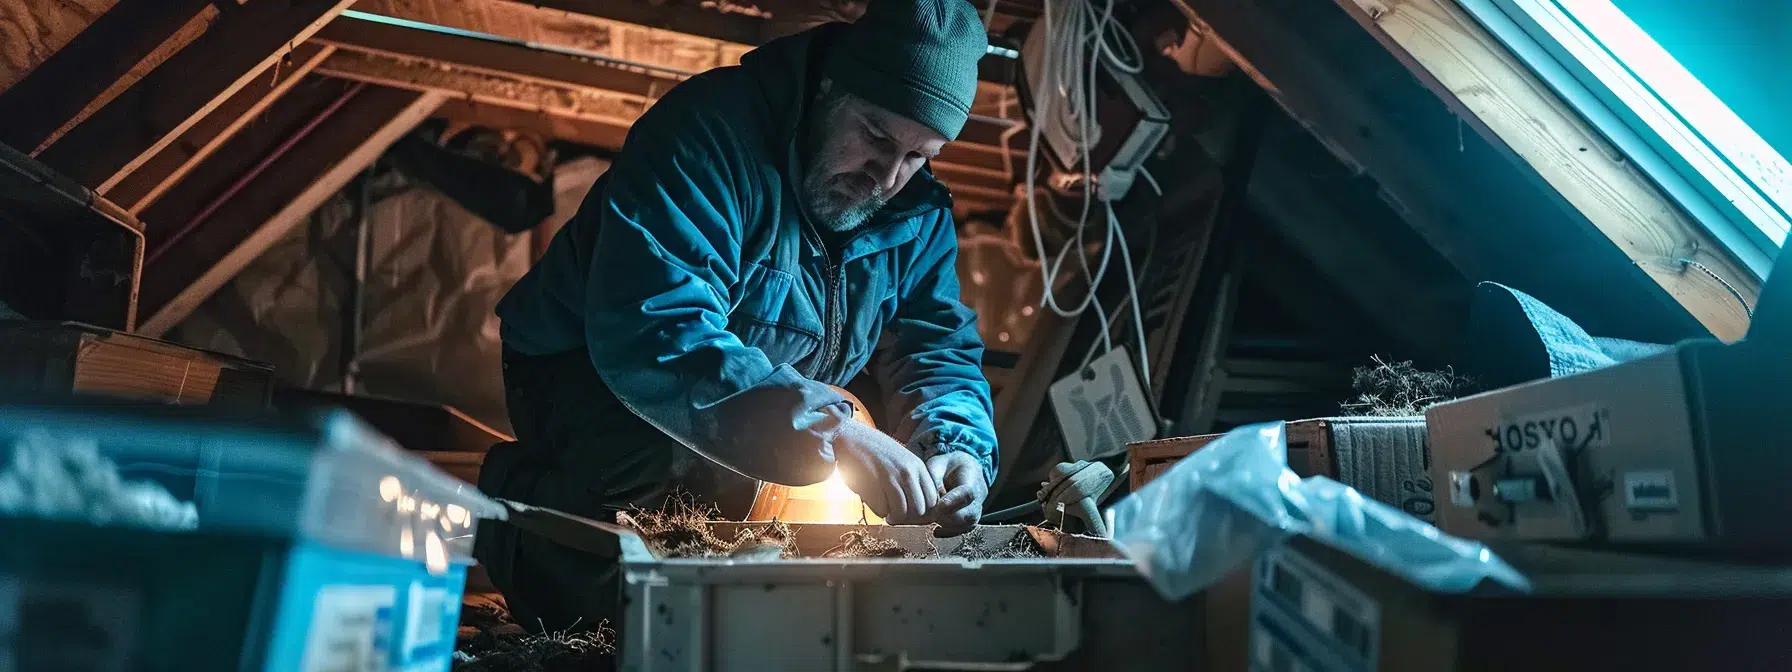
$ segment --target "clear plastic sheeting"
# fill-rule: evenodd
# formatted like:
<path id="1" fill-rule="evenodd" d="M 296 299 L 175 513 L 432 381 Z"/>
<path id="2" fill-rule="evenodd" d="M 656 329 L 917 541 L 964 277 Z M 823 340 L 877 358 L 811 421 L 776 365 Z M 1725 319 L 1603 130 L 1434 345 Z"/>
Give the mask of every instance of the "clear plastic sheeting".
<path id="1" fill-rule="evenodd" d="M 355 358 L 357 393 L 453 406 L 497 430 L 509 433 L 500 369 L 501 350 L 495 304 L 533 264 L 533 234 L 509 235 L 479 219 L 442 194 L 393 172 L 375 178 L 369 215 L 371 249 L 365 287 L 361 344 Z M 353 291 L 354 206 L 345 193 L 337 195 L 239 274 L 169 334 L 177 342 L 269 362 L 285 383 L 311 389 L 342 390 L 341 361 L 344 303 Z M 608 161 L 586 157 L 555 166 L 556 213 L 544 223 L 543 232 L 554 230 L 574 213 L 586 193 L 608 167 Z"/>
<path id="2" fill-rule="evenodd" d="M 1462 593 L 1489 579 L 1516 590 L 1529 591 L 1530 582 L 1482 544 L 1447 536 L 1432 526 L 1325 477 L 1300 478 L 1287 467 L 1285 426 L 1279 422 L 1240 427 L 1177 463 L 1174 467 L 1113 507 L 1115 541 L 1166 600 L 1182 600 L 1214 584 L 1291 535 L 1302 535 L 1345 551 L 1431 591 Z"/>

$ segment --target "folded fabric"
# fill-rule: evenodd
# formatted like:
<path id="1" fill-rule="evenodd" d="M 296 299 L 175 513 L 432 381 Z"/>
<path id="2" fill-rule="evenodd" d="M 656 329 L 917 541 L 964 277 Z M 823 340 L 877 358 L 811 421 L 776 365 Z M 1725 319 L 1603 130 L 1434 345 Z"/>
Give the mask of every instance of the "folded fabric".
<path id="1" fill-rule="evenodd" d="M 1541 379 L 1570 375 L 1664 352 L 1671 346 L 1616 339 L 1593 337 L 1572 320 L 1524 292 L 1494 282 L 1483 282 L 1478 285 L 1471 307 L 1465 348 L 1461 358 L 1461 371 L 1481 389 L 1494 389 Z"/>

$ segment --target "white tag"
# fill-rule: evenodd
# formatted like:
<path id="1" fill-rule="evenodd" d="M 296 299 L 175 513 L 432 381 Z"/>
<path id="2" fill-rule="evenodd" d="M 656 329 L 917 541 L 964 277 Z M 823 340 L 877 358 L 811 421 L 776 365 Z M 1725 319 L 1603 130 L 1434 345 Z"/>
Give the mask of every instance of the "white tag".
<path id="1" fill-rule="evenodd" d="M 442 640 L 445 611 L 447 600 L 447 590 L 442 588 L 426 588 L 419 582 L 413 582 L 409 588 L 407 629 L 404 651 L 410 656 L 416 649 L 438 643 Z"/>
<path id="2" fill-rule="evenodd" d="M 1067 458 L 1072 461 L 1097 459 L 1125 452 L 1127 443 L 1153 438 L 1157 431 L 1156 420 L 1125 347 L 1116 347 L 1077 372 L 1052 384 L 1047 392 L 1065 442 Z"/>
<path id="3" fill-rule="evenodd" d="M 1679 510 L 1679 501 L 1674 472 L 1667 470 L 1628 471 L 1623 474 L 1623 490 L 1626 507 L 1634 511 L 1653 511 L 1670 512 Z"/>
<path id="4" fill-rule="evenodd" d="M 337 585 L 321 588 L 316 598 L 302 669 L 350 672 L 378 672 L 386 669 L 389 653 L 391 610 L 396 604 L 397 590 L 392 586 Z"/>

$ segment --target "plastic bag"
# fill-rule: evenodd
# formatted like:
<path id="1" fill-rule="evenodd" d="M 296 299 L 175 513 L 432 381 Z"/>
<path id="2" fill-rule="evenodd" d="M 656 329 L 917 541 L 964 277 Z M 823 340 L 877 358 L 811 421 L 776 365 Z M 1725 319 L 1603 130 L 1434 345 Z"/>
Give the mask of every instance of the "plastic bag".
<path id="1" fill-rule="evenodd" d="M 1164 599 L 1178 601 L 1211 586 L 1289 536 L 1300 534 L 1343 550 L 1415 584 L 1439 592 L 1463 592 L 1490 578 L 1516 590 L 1529 591 L 1530 584 L 1523 576 L 1481 544 L 1449 536 L 1398 509 L 1368 498 L 1349 487 L 1322 476 L 1302 480 L 1287 467 L 1285 426 L 1278 422 L 1240 427 L 1184 459 L 1155 480 L 1113 507 L 1115 541 Z"/>

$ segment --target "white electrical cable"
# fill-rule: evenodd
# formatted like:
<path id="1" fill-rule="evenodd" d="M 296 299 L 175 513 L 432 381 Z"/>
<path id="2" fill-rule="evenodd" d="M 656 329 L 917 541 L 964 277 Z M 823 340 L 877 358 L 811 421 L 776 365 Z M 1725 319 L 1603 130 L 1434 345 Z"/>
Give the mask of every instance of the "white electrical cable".
<path id="1" fill-rule="evenodd" d="M 1138 168 L 1138 173 L 1153 190 L 1157 195 L 1161 196 L 1164 194 L 1163 190 L 1152 174 L 1142 166 Z"/>
<path id="2" fill-rule="evenodd" d="M 1105 0 L 1099 13 L 1089 0 L 1044 0 L 1040 30 L 1044 30 L 1037 81 L 1042 84 L 1035 89 L 1026 166 L 1026 204 L 1043 282 L 1041 305 L 1064 317 L 1076 317 L 1093 306 L 1099 319 L 1101 340 L 1086 354 L 1083 365 L 1091 362 L 1097 345 L 1113 350 L 1109 315 L 1095 299 L 1116 245 L 1120 248 L 1121 263 L 1126 274 L 1128 294 L 1116 311 L 1116 319 L 1130 307 L 1134 323 L 1141 379 L 1146 391 L 1152 389 L 1142 312 L 1128 243 L 1110 201 L 1101 200 L 1107 226 L 1099 262 L 1090 269 L 1084 234 L 1097 197 L 1094 171 L 1090 158 L 1096 123 L 1097 76 L 1103 64 L 1125 74 L 1140 74 L 1145 62 L 1137 43 L 1114 18 L 1115 0 Z M 1067 122 L 1076 129 L 1083 175 L 1083 207 L 1075 225 L 1075 233 L 1049 262 L 1036 202 L 1036 179 L 1039 145 L 1048 119 L 1044 113 L 1048 105 L 1058 105 L 1049 122 Z M 1065 257 L 1074 251 L 1088 284 L 1087 295 L 1071 310 L 1062 306 L 1055 295 Z M 1164 192 L 1153 176 L 1141 170 L 1147 182 L 1159 196 Z"/>

